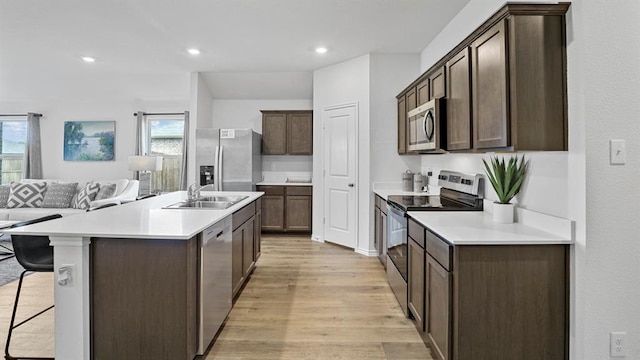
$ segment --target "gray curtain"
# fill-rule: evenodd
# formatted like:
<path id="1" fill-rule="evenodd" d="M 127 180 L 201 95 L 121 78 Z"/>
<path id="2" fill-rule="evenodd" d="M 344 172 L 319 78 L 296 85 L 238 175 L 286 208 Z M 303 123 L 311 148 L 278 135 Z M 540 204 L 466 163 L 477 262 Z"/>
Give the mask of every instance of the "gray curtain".
<path id="1" fill-rule="evenodd" d="M 40 114 L 28 113 L 27 116 L 27 139 L 25 147 L 23 173 L 23 178 L 28 179 L 42 179 L 42 157 L 41 148 L 40 125 Z"/>
<path id="2" fill-rule="evenodd" d="M 188 184 L 187 171 L 188 173 L 188 150 L 189 144 L 188 146 L 189 140 L 188 142 L 189 136 L 189 111 L 185 111 L 184 116 L 184 127 L 182 159 L 181 165 L 180 176 L 180 190 L 187 190 Z"/>
<path id="3" fill-rule="evenodd" d="M 148 134 L 146 118 L 143 111 L 138 111 L 136 114 L 137 119 L 136 132 L 136 146 L 135 155 L 147 155 L 147 145 L 148 143 L 147 138 Z M 140 176 L 139 171 L 134 171 L 134 179 L 139 180 Z"/>

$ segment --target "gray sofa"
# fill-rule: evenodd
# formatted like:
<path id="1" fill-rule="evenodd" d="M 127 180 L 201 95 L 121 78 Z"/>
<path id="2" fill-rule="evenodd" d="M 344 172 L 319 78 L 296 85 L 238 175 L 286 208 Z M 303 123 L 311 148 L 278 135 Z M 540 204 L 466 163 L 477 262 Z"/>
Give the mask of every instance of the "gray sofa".
<path id="1" fill-rule="evenodd" d="M 67 206 L 47 207 L 40 206 L 32 207 L 6 207 L 0 208 L 0 220 L 21 221 L 37 218 L 52 214 L 59 214 L 66 216 L 86 212 L 88 208 L 94 208 L 109 203 L 113 203 L 118 204 L 126 202 L 135 201 L 138 194 L 139 184 L 139 180 L 119 179 L 114 180 L 97 180 L 86 182 L 77 182 L 75 193 Z M 95 185 L 105 186 L 112 190 L 115 184 L 115 191 L 112 196 L 103 199 L 91 201 L 85 208 L 74 208 L 73 206 L 80 192 L 88 183 Z M 36 183 L 41 184 L 46 183 L 47 190 L 51 188 L 51 184 L 65 184 L 76 183 L 76 181 L 64 180 L 42 179 L 25 179 L 19 182 L 23 184 Z"/>

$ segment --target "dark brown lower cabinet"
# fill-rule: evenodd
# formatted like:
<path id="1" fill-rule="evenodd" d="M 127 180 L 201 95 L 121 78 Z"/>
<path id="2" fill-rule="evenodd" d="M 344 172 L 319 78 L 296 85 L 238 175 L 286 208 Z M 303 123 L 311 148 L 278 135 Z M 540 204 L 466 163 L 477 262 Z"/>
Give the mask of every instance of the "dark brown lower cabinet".
<path id="1" fill-rule="evenodd" d="M 232 245 L 232 293 L 235 298 L 253 270 L 255 263 L 255 238 L 255 234 L 256 230 L 255 225 L 256 205 L 260 202 L 254 202 L 233 213 L 232 223 L 233 221 Z"/>
<path id="2" fill-rule="evenodd" d="M 158 239 L 158 241 L 134 239 L 92 238 L 90 250 L 91 322 L 91 343 L 92 359 L 99 360 L 124 359 L 159 359 L 192 360 L 197 353 L 197 304 L 198 236 L 188 240 L 174 240 Z"/>
<path id="3" fill-rule="evenodd" d="M 259 200 L 256 204 L 256 209 L 254 229 L 254 262 L 257 261 L 261 254 L 261 234 L 262 212 Z"/>
<path id="4" fill-rule="evenodd" d="M 433 351 L 435 358 L 442 360 L 513 360 L 569 360 L 568 346 L 569 342 L 569 245 L 452 245 L 429 230 L 423 228 L 425 236 L 423 261 L 419 262 L 421 246 L 419 225 L 411 218 L 408 223 L 409 247 L 409 307 L 419 330 L 420 306 L 421 297 L 415 292 L 424 283 L 423 337 Z M 421 274 L 425 280 L 420 281 Z"/>
<path id="5" fill-rule="evenodd" d="M 387 225 L 386 204 L 386 200 L 379 196 L 375 194 L 374 203 L 375 203 L 374 210 L 374 222 L 375 226 L 374 239 L 374 244 L 377 252 L 378 258 L 386 268 Z"/>
<path id="6" fill-rule="evenodd" d="M 256 191 L 262 191 L 266 193 L 262 198 L 262 221 L 261 228 L 263 232 L 290 233 L 310 233 L 312 229 L 312 186 L 258 186 Z"/>
<path id="7" fill-rule="evenodd" d="M 413 238 L 409 237 L 408 240 L 409 249 L 408 258 L 409 263 L 408 282 L 408 307 L 414 318 L 415 327 L 420 331 L 424 331 L 425 327 L 424 319 L 425 291 L 425 249 L 417 243 Z"/>
<path id="8" fill-rule="evenodd" d="M 426 309 L 427 316 L 425 326 L 429 341 L 433 350 L 440 359 L 451 359 L 450 338 L 451 340 L 451 289 L 452 277 L 450 273 L 431 256 L 427 254 L 425 263 L 426 269 L 427 296 Z"/>

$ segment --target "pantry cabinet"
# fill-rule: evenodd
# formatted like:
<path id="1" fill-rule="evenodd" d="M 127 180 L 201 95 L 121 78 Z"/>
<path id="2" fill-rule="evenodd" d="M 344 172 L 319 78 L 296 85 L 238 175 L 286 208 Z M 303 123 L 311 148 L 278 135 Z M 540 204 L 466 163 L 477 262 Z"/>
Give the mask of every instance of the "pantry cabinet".
<path id="1" fill-rule="evenodd" d="M 297 110 L 281 111 L 261 110 L 262 114 L 262 155 L 313 155 L 313 112 L 310 110 Z"/>

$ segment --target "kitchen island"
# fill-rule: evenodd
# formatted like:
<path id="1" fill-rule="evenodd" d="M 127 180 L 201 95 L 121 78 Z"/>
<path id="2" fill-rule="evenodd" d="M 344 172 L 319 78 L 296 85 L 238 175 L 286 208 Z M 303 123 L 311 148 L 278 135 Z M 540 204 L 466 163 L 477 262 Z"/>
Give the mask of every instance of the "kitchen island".
<path id="1" fill-rule="evenodd" d="M 162 359 L 192 359 L 196 352 L 198 331 L 197 309 L 198 305 L 198 280 L 200 234 L 211 226 L 237 212 L 242 213 L 263 195 L 259 192 L 233 192 L 232 195 L 242 195 L 248 197 L 224 210 L 202 209 L 162 209 L 167 206 L 186 199 L 186 192 L 176 192 L 157 197 L 14 229 L 6 232 L 36 235 L 48 235 L 54 248 L 55 296 L 55 355 L 57 359 L 80 360 L 109 358 L 97 351 L 127 348 L 127 355 L 110 358 Z M 104 330 L 112 331 L 119 321 L 121 326 L 134 327 L 129 334 L 121 334 L 115 338 Z M 164 344 L 162 337 L 171 337 L 173 329 L 184 333 L 180 339 Z M 136 336 L 146 337 L 146 341 L 130 344 Z M 124 307 L 134 310 L 117 314 Z M 139 333 L 141 329 L 151 330 L 149 334 Z M 103 328 L 101 324 L 103 320 L 111 321 Z M 220 194 L 202 192 L 204 196 Z M 160 312 L 149 311 L 155 309 L 166 309 Z M 104 295 L 99 299 L 96 294 Z"/>

